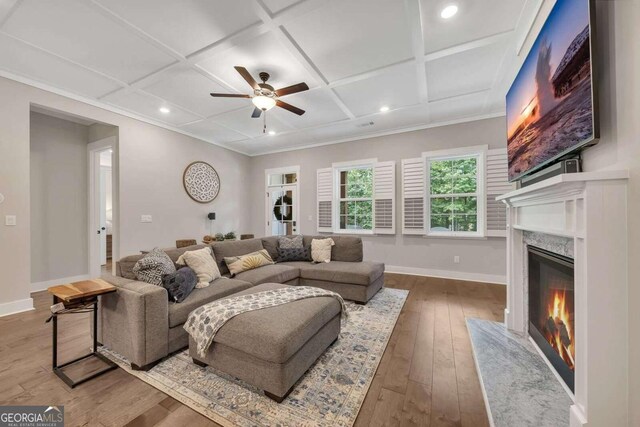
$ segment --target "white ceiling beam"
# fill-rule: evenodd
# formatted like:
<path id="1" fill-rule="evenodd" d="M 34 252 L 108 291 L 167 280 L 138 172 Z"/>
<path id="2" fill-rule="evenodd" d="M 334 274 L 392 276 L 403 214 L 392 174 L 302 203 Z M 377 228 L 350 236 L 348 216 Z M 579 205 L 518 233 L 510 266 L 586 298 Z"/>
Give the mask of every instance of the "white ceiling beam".
<path id="1" fill-rule="evenodd" d="M 486 37 L 479 38 L 469 42 L 464 43 L 424 55 L 423 61 L 427 62 L 439 59 L 471 50 L 501 42 L 513 36 L 513 30 L 509 30 Z"/>
<path id="2" fill-rule="evenodd" d="M 428 88 L 426 72 L 424 62 L 420 60 L 424 57 L 425 47 L 423 35 L 422 17 L 419 0 L 405 0 L 405 10 L 411 31 L 412 39 L 412 49 L 416 64 L 416 74 L 419 97 L 422 103 L 428 103 Z"/>
<path id="3" fill-rule="evenodd" d="M 189 63 L 194 64 L 201 62 L 206 59 L 217 54 L 249 42 L 269 31 L 269 28 L 263 23 L 257 23 L 242 29 L 226 37 L 187 55 L 187 59 Z"/>
<path id="4" fill-rule="evenodd" d="M 360 81 L 372 78 L 399 70 L 410 64 L 415 62 L 415 59 L 409 59 L 385 66 L 384 66 L 354 75 L 342 78 L 328 83 L 327 87 L 334 88 L 354 83 Z"/>
<path id="5" fill-rule="evenodd" d="M 270 29 L 281 43 L 317 82 L 320 86 L 331 98 L 342 111 L 351 119 L 356 117 L 337 94 L 332 89 L 328 87 L 328 81 L 299 45 L 295 41 L 292 36 L 288 33 L 284 27 L 275 23 L 268 8 L 262 0 L 254 0 L 255 9 L 261 19 Z"/>
<path id="6" fill-rule="evenodd" d="M 295 3 L 276 13 L 272 14 L 265 5 L 265 10 L 269 14 L 274 25 L 280 26 L 315 10 L 326 6 L 327 0 L 305 0 Z"/>
<path id="7" fill-rule="evenodd" d="M 57 54 L 49 50 L 40 47 L 8 33 L 4 31 L 0 30 L 0 34 L 12 39 L 22 44 L 51 56 L 55 57 L 76 67 L 93 73 L 111 81 L 123 87 L 129 87 L 128 83 L 117 78 L 72 60 Z"/>
<path id="8" fill-rule="evenodd" d="M 186 62 L 186 58 L 172 48 L 152 36 L 140 28 L 123 17 L 104 6 L 96 0 L 90 0 L 86 3 L 99 13 L 118 24 L 125 27 L 142 39 L 153 45 L 166 54 L 172 57 L 177 61 L 182 62 Z"/>
<path id="9" fill-rule="evenodd" d="M 153 45 L 172 57 L 177 61 L 153 72 L 132 82 L 124 90 L 129 91 L 141 89 L 147 87 L 163 78 L 165 72 L 177 66 L 185 66 L 230 90 L 234 93 L 239 93 L 235 88 L 222 79 L 197 66 L 196 62 L 202 59 L 202 55 L 211 55 L 217 52 L 228 49 L 247 39 L 252 39 L 268 30 L 264 25 L 260 24 L 259 25 L 253 24 L 232 34 L 227 37 L 193 53 L 186 56 L 181 55 L 181 54 L 116 13 L 100 3 L 99 0 L 91 0 L 87 3 L 93 6 L 94 9 L 103 15 L 117 23 L 126 27 L 139 37 Z M 181 109 L 188 111 L 186 108 Z"/>
<path id="10" fill-rule="evenodd" d="M 266 14 L 271 25 L 264 22 L 253 24 L 230 35 L 197 51 L 187 55 L 187 60 L 191 63 L 197 63 L 216 54 L 248 42 L 271 30 L 273 27 L 277 27 L 298 17 L 324 6 L 326 0 L 306 0 L 294 4 L 273 15 L 264 4 L 259 10 L 261 19 L 263 14 Z"/>

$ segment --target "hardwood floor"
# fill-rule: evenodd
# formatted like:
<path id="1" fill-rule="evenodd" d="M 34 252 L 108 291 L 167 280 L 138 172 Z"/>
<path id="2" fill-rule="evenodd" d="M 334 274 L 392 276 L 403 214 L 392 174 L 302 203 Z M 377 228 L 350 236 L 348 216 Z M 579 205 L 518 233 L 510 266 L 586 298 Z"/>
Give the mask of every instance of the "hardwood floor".
<path id="1" fill-rule="evenodd" d="M 505 286 L 406 275 L 386 274 L 384 286 L 411 290 L 356 422 L 356 426 L 487 426 L 488 422 L 465 322 L 465 316 L 502 321 L 506 298 Z M 117 369 L 73 389 L 69 388 L 51 372 L 51 325 L 43 323 L 49 315 L 50 297 L 46 292 L 32 293 L 37 310 L 0 318 L 0 405 L 36 405 L 63 404 L 67 425 L 140 426 L 210 426 L 216 424 L 170 397 L 122 370 Z M 83 354 L 90 346 L 89 323 L 86 313 L 60 317 L 59 360 L 64 361 Z"/>

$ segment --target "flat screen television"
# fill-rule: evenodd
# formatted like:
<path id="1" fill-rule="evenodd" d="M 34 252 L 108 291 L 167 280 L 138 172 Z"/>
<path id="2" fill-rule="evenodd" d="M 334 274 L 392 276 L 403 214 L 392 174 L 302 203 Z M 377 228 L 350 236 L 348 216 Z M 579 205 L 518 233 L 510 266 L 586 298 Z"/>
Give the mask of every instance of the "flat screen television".
<path id="1" fill-rule="evenodd" d="M 597 94 L 593 68 L 594 49 L 594 0 L 557 0 L 534 43 L 506 96 L 508 169 L 510 182 L 519 179 L 589 145 L 595 144 L 600 136 L 597 113 Z"/>

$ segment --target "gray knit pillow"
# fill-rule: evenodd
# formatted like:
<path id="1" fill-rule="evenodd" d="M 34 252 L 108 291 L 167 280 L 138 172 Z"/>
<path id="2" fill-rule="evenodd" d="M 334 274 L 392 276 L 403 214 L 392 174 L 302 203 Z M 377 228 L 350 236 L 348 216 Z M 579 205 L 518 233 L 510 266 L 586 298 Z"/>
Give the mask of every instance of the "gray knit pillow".
<path id="1" fill-rule="evenodd" d="M 280 236 L 278 239 L 278 249 L 287 249 L 298 248 L 302 249 L 304 247 L 303 242 L 303 235 L 297 235 L 293 237 Z"/>
<path id="2" fill-rule="evenodd" d="M 132 270 L 138 280 L 152 284 L 162 286 L 162 279 L 163 275 L 175 273 L 176 271 L 174 263 L 165 252 L 158 248 L 155 248 L 147 254 L 144 257 L 137 261 Z"/>

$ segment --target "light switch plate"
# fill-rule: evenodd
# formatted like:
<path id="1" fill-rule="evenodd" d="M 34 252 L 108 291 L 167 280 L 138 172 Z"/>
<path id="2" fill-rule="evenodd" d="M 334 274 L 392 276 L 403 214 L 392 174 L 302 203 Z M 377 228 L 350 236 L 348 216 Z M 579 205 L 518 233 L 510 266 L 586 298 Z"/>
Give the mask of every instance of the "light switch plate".
<path id="1" fill-rule="evenodd" d="M 17 220 L 15 215 L 6 215 L 5 218 L 5 225 L 8 226 L 16 226 L 17 224 Z"/>
<path id="2" fill-rule="evenodd" d="M 152 221 L 152 215 L 141 215 L 141 222 L 144 223 L 151 223 Z"/>
<path id="3" fill-rule="evenodd" d="M 5 198 L 3 194 L 1 192 L 0 194 L 0 205 L 5 199 Z"/>

